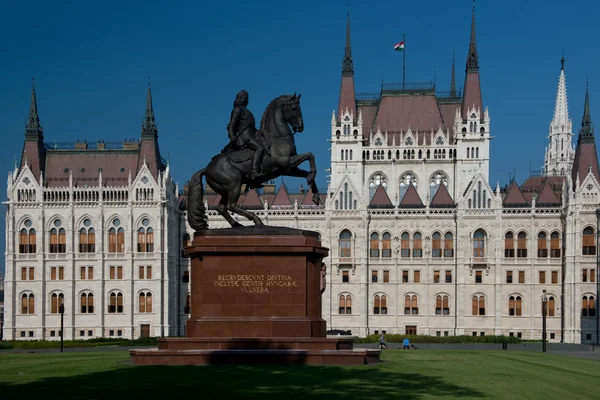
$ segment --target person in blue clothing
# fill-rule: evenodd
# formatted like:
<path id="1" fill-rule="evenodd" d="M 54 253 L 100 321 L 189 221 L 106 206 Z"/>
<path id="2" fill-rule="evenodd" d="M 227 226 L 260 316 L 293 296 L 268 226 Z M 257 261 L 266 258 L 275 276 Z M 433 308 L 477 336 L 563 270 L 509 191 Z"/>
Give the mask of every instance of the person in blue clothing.
<path id="1" fill-rule="evenodd" d="M 403 341 L 403 349 L 408 350 L 410 347 L 410 342 L 408 338 L 405 338 Z"/>
<path id="2" fill-rule="evenodd" d="M 384 349 L 388 347 L 387 346 L 385 342 L 385 337 L 383 331 L 380 336 L 379 343 L 379 347 L 380 349 Z"/>

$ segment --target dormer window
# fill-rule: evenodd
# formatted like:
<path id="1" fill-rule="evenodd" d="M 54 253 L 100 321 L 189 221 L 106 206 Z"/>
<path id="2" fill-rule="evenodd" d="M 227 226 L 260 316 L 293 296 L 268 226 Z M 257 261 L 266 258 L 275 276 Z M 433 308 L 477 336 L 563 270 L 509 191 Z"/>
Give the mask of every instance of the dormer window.
<path id="1" fill-rule="evenodd" d="M 472 113 L 471 118 L 474 119 L 476 118 L 476 114 L 474 113 Z"/>
<path id="2" fill-rule="evenodd" d="M 436 144 L 439 145 L 443 145 L 444 143 L 443 139 L 440 135 L 436 140 Z"/>
<path id="3" fill-rule="evenodd" d="M 375 146 L 382 146 L 383 143 L 382 142 L 381 138 L 377 138 L 375 142 Z"/>
<path id="4" fill-rule="evenodd" d="M 345 122 L 349 122 L 350 120 L 349 116 L 346 116 L 344 120 Z"/>
<path id="5" fill-rule="evenodd" d="M 406 139 L 405 143 L 408 147 L 409 146 L 413 145 L 413 142 L 411 138 L 410 137 Z"/>

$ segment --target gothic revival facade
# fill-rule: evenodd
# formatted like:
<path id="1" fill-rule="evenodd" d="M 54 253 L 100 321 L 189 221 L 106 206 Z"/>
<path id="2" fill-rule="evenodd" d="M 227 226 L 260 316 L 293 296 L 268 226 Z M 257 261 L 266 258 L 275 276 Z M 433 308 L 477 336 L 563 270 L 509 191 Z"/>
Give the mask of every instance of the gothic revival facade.
<path id="1" fill-rule="evenodd" d="M 265 185 L 260 191 L 250 190 L 240 198 L 239 205 L 255 212 L 268 224 L 315 230 L 330 250 L 323 314 L 330 329 L 346 329 L 357 335 L 382 332 L 436 335 L 515 335 L 526 339 L 542 337 L 542 298 L 546 298 L 549 340 L 589 344 L 597 340 L 597 213 L 600 178 L 587 92 L 581 128 L 573 150 L 563 59 L 542 176 L 530 176 L 523 184 L 489 185 L 491 117 L 482 99 L 474 11 L 462 93 L 456 89 L 454 63 L 450 91 L 442 96 L 434 86 L 401 88 L 385 84 L 376 98 L 356 95 L 348 16 L 339 103 L 332 116 L 330 128 L 331 158 L 329 185 L 322 197 L 324 207 L 313 205 L 311 190 L 289 193 L 286 186 Z M 117 145 L 77 143 L 69 147 L 44 145 L 34 91 L 21 164 L 8 178 L 5 339 L 58 339 L 60 303 L 65 305 L 65 336 L 69 338 L 108 336 L 183 335 L 190 310 L 189 262 L 182 250 L 193 235 L 186 222 L 186 187 L 180 195 L 169 174 L 169 166 L 160 158 L 150 91 L 140 140 Z M 219 197 L 207 187 L 205 200 L 211 228 L 227 226 L 215 209 Z"/>

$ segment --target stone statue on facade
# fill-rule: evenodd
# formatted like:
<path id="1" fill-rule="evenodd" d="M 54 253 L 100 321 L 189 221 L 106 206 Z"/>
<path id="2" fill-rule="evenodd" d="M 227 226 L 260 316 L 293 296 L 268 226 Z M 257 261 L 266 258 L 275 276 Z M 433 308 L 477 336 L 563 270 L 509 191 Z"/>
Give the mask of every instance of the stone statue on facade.
<path id="1" fill-rule="evenodd" d="M 236 97 L 228 128 L 230 142 L 221 153 L 212 158 L 208 165 L 194 174 L 189 183 L 187 206 L 189 224 L 196 231 L 208 229 L 208 223 L 204 201 L 204 191 L 202 178 L 206 177 L 207 184 L 221 197 L 216 209 L 229 223 L 232 227 L 241 226 L 228 212 L 233 212 L 252 221 L 258 226 L 264 224 L 256 214 L 237 206 L 243 184 L 246 188 L 259 187 L 263 183 L 281 176 L 304 177 L 313 194 L 313 202 L 319 206 L 321 201 L 315 181 L 317 171 L 313 153 L 297 154 L 294 138 L 294 134 L 303 131 L 304 127 L 300 105 L 300 95 L 284 95 L 276 97 L 266 108 L 260 124 L 260 130 L 256 130 L 254 116 L 246 107 L 248 103 L 248 93 L 243 90 Z M 310 171 L 298 168 L 303 161 L 310 161 Z"/>

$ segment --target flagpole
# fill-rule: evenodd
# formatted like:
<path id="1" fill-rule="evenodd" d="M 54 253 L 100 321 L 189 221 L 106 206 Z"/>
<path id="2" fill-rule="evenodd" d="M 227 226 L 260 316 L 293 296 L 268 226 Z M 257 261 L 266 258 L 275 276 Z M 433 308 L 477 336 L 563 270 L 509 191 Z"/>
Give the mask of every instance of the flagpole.
<path id="1" fill-rule="evenodd" d="M 405 55 L 406 51 L 405 38 L 405 34 L 403 34 L 403 42 L 404 46 L 402 58 L 403 58 L 402 63 L 402 88 L 404 91 L 405 87 Z"/>

